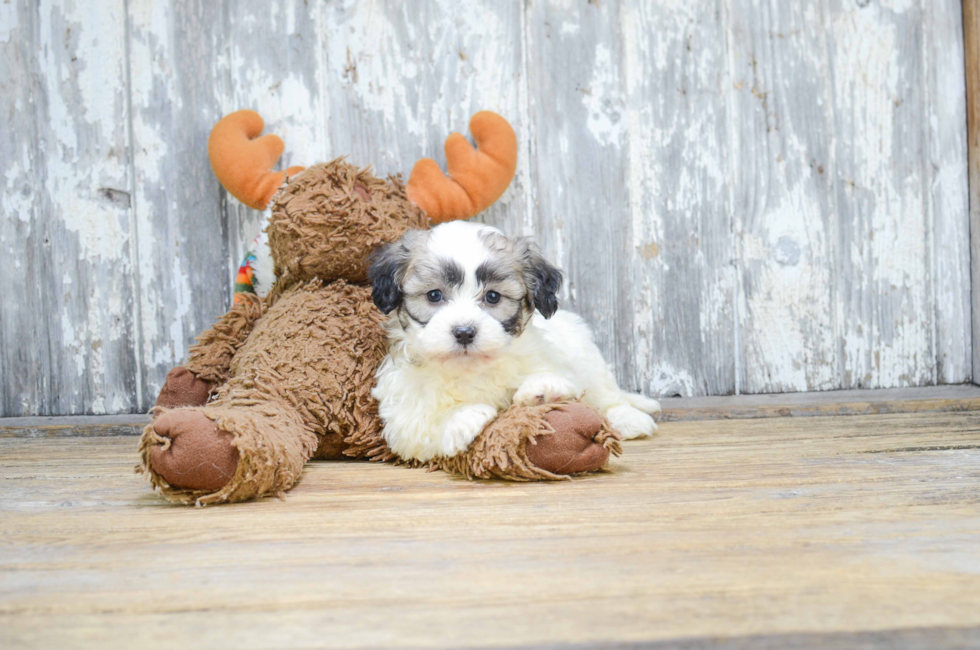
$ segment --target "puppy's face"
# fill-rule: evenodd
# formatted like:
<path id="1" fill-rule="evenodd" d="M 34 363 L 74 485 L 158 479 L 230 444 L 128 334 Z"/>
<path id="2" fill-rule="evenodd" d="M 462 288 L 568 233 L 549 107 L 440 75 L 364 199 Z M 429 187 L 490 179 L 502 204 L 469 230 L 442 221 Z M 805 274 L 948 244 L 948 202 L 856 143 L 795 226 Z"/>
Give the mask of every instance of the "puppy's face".
<path id="1" fill-rule="evenodd" d="M 557 294 L 561 285 L 561 273 L 543 259 L 534 246 L 526 239 L 509 239 L 492 227 L 464 222 L 450 222 L 428 231 L 410 231 L 399 241 L 382 248 L 372 257 L 369 275 L 373 285 L 373 301 L 386 315 L 394 312 L 410 354 L 424 360 L 491 359 L 499 356 L 513 339 L 521 334 L 535 309 L 548 319 L 557 309 Z"/>

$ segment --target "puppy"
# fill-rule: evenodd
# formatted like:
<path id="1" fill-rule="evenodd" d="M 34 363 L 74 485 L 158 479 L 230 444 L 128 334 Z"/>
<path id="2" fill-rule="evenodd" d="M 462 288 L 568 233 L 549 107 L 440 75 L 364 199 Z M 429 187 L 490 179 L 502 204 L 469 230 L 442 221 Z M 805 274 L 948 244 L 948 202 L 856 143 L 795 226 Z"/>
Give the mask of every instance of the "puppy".
<path id="1" fill-rule="evenodd" d="M 388 316 L 390 352 L 378 370 L 373 394 L 378 401 L 387 444 L 402 458 L 423 460 L 453 456 L 465 450 L 498 413 L 512 404 L 527 405 L 579 398 L 603 414 L 626 439 L 649 435 L 657 428 L 651 414 L 661 410 L 658 401 L 622 391 L 593 341 L 591 332 L 578 315 L 557 308 L 562 276 L 526 239 L 509 239 L 493 227 L 456 220 L 425 231 L 408 231 L 401 240 L 379 250 L 372 258 L 369 273 L 373 286 L 373 302 Z"/>

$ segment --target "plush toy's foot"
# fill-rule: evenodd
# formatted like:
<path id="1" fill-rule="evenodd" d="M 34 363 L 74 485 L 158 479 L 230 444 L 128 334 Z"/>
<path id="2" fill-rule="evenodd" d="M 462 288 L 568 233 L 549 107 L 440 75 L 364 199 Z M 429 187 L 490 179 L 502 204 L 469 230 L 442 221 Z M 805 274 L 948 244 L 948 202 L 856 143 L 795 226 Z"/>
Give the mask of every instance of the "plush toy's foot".
<path id="1" fill-rule="evenodd" d="M 189 406 L 203 406 L 208 402 L 212 388 L 211 384 L 199 378 L 183 366 L 177 366 L 170 371 L 156 401 L 156 406 L 170 409 Z"/>
<path id="2" fill-rule="evenodd" d="M 530 406 L 514 406 L 499 415 L 473 442 L 467 451 L 451 458 L 436 460 L 432 466 L 471 478 L 496 478 L 519 481 L 564 479 L 570 475 L 600 470 L 607 462 L 610 454 L 617 455 L 621 452 L 618 435 L 595 410 L 579 403 L 565 403 Z"/>
<path id="3" fill-rule="evenodd" d="M 225 486 L 235 475 L 239 460 L 239 451 L 232 443 L 233 435 L 218 428 L 216 423 L 197 410 L 177 410 L 166 412 L 154 421 L 151 428 L 162 442 L 149 447 L 149 463 L 152 469 L 174 488 L 215 492 Z"/>
<path id="4" fill-rule="evenodd" d="M 594 471 L 603 467 L 609 459 L 610 449 L 596 438 L 603 432 L 603 419 L 596 410 L 578 403 L 571 403 L 548 412 L 543 417 L 554 430 L 553 434 L 539 436 L 528 441 L 526 449 L 527 458 L 539 468 L 556 475 L 563 475 Z M 615 441 L 615 437 L 609 436 L 606 440 Z"/>
<path id="5" fill-rule="evenodd" d="M 299 480 L 304 465 L 317 447 L 317 436 L 305 426 L 297 413 L 280 400 L 266 400 L 250 391 L 243 391 L 244 398 L 234 399 L 222 398 L 204 407 L 160 411 L 155 421 L 144 429 L 139 448 L 141 463 L 138 468 L 169 501 L 202 505 L 243 501 L 270 495 L 281 495 Z"/>

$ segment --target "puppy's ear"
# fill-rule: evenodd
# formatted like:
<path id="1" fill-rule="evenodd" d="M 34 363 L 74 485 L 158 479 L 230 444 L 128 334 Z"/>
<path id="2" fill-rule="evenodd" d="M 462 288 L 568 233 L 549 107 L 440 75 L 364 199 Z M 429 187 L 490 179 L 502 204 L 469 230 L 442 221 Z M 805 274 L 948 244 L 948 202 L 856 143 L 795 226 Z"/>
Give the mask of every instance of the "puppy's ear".
<path id="1" fill-rule="evenodd" d="M 372 299 L 375 305 L 386 315 L 401 305 L 403 295 L 400 286 L 409 258 L 409 250 L 401 241 L 388 244 L 374 252 L 369 259 L 368 277 L 372 284 Z"/>
<path id="2" fill-rule="evenodd" d="M 525 283 L 535 308 L 547 319 L 554 315 L 558 308 L 558 296 L 562 283 L 562 272 L 544 258 L 533 243 L 525 241 L 524 256 L 524 263 Z"/>

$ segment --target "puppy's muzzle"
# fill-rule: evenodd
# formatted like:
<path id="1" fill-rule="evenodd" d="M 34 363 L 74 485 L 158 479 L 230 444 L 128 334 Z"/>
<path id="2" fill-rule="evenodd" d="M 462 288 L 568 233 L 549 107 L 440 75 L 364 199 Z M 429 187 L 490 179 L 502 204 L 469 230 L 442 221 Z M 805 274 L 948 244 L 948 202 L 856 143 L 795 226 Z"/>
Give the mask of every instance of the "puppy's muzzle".
<path id="1" fill-rule="evenodd" d="M 477 333 L 477 328 L 469 324 L 464 326 L 458 326 L 454 327 L 452 332 L 457 342 L 461 345 L 465 347 L 473 343 Z"/>

